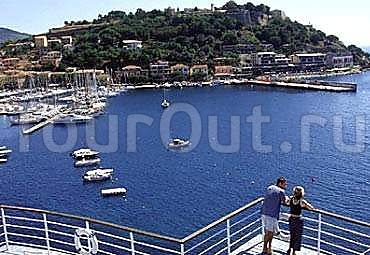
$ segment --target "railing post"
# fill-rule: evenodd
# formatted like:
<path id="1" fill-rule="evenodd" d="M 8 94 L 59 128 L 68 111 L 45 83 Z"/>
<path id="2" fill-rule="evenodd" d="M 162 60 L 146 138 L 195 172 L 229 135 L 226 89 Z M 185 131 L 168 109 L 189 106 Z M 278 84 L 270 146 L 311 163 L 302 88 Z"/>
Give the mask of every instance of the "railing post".
<path id="1" fill-rule="evenodd" d="M 265 230 L 263 225 L 262 218 L 262 214 L 260 217 L 261 225 L 261 229 L 262 243 L 264 240 Z M 261 201 L 261 206 L 263 206 L 264 201 Z"/>
<path id="2" fill-rule="evenodd" d="M 86 230 L 89 231 L 90 229 L 90 225 L 88 221 L 85 222 Z M 87 242 L 88 244 L 88 250 L 91 251 L 91 244 L 89 240 L 89 238 Z"/>
<path id="3" fill-rule="evenodd" d="M 6 250 L 9 251 L 9 245 L 8 234 L 6 225 L 5 212 L 3 208 L 1 208 L 2 222 L 4 233 L 6 246 Z"/>
<path id="4" fill-rule="evenodd" d="M 322 217 L 321 213 L 319 213 L 318 218 L 318 237 L 317 250 L 317 254 L 320 255 L 321 249 L 321 231 L 322 221 Z"/>
<path id="5" fill-rule="evenodd" d="M 181 255 L 185 255 L 185 247 L 183 242 L 180 246 L 181 250 L 180 253 Z"/>
<path id="6" fill-rule="evenodd" d="M 230 219 L 229 219 L 226 221 L 227 225 L 227 254 L 231 254 L 231 234 Z"/>
<path id="7" fill-rule="evenodd" d="M 134 236 L 132 232 L 130 232 L 130 238 L 131 252 L 132 255 L 135 255 L 135 249 Z"/>
<path id="8" fill-rule="evenodd" d="M 45 234 L 47 247 L 48 255 L 50 255 L 50 242 L 49 238 L 48 229 L 47 217 L 45 213 L 44 212 L 43 217 L 44 222 Z"/>

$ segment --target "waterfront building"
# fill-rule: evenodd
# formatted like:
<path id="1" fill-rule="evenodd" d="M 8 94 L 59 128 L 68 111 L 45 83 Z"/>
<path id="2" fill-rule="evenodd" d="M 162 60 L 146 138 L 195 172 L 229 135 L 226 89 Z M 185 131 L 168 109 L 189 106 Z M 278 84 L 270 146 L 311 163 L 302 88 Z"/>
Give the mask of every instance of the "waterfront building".
<path id="1" fill-rule="evenodd" d="M 176 65 L 171 67 L 171 72 L 172 74 L 176 73 L 180 73 L 186 77 L 188 77 L 190 70 L 189 71 L 189 66 L 182 64 L 176 64 Z"/>
<path id="2" fill-rule="evenodd" d="M 38 48 L 44 48 L 48 47 L 48 41 L 47 36 L 35 36 L 34 39 L 35 46 Z"/>
<path id="3" fill-rule="evenodd" d="M 195 76 L 193 75 L 199 74 L 208 75 L 208 66 L 206 65 L 195 65 L 190 68 L 190 76 Z"/>
<path id="4" fill-rule="evenodd" d="M 292 60 L 285 55 L 283 54 L 277 54 L 275 57 L 275 63 L 277 66 L 284 67 L 290 65 L 292 62 Z"/>
<path id="5" fill-rule="evenodd" d="M 123 48 L 132 50 L 141 49 L 142 47 L 142 41 L 136 40 L 124 40 L 122 41 L 123 45 Z"/>
<path id="6" fill-rule="evenodd" d="M 256 52 L 258 53 L 254 53 L 251 55 L 252 65 L 255 66 L 271 66 L 275 65 L 275 58 L 277 54 L 274 52 Z"/>
<path id="7" fill-rule="evenodd" d="M 338 55 L 329 53 L 326 57 L 326 63 L 327 67 L 332 68 L 352 68 L 354 64 L 354 62 L 353 55 L 349 54 L 345 55 Z"/>
<path id="8" fill-rule="evenodd" d="M 292 62 L 292 63 L 301 68 L 308 69 L 319 69 L 324 67 L 326 63 L 326 54 L 320 53 L 298 53 L 291 56 Z"/>
<path id="9" fill-rule="evenodd" d="M 158 61 L 154 63 L 151 63 L 149 67 L 150 72 L 150 76 L 157 79 L 167 79 L 169 76 L 171 72 L 171 69 L 168 61 Z"/>
<path id="10" fill-rule="evenodd" d="M 214 73 L 215 77 L 220 78 L 225 78 L 229 77 L 233 75 L 233 67 L 231 66 L 215 66 L 215 68 Z"/>
<path id="11" fill-rule="evenodd" d="M 130 65 L 129 66 L 125 66 L 122 70 L 124 77 L 130 78 L 133 77 L 140 77 L 142 74 L 142 68 L 140 66 Z"/>

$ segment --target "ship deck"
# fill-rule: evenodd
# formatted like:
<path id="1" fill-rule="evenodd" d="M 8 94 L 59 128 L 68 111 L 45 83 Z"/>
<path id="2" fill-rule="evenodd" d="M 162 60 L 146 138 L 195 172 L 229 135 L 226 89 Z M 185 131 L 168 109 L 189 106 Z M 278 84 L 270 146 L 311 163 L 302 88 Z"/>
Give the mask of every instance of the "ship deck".
<path id="1" fill-rule="evenodd" d="M 261 254 L 262 248 L 262 235 L 259 235 L 249 241 L 230 254 L 233 255 L 257 255 Z M 48 251 L 46 250 L 32 248 L 21 246 L 17 246 L 13 245 L 9 247 L 9 251 L 3 251 L 7 248 L 4 246 L 0 248 L 0 255 L 48 255 Z M 285 255 L 288 249 L 289 245 L 287 241 L 277 239 L 273 239 L 273 245 L 274 255 Z M 317 251 L 314 251 L 306 248 L 302 248 L 300 255 L 317 255 Z M 63 253 L 55 251 L 51 251 L 49 255 L 70 255 L 70 253 Z M 320 254 L 325 254 L 324 252 Z"/>
<path id="2" fill-rule="evenodd" d="M 245 244 L 239 247 L 238 249 L 231 253 L 231 255 L 260 255 L 262 251 L 263 247 L 262 239 L 262 235 L 259 235 L 249 241 Z M 276 239 L 276 237 L 273 241 L 272 245 L 273 249 L 273 254 L 276 255 L 286 255 L 289 247 L 289 242 L 282 240 Z M 314 251 L 306 248 L 302 248 L 299 254 L 302 255 L 317 255 L 317 251 Z M 319 253 L 322 254 L 326 254 L 324 253 Z"/>
<path id="3" fill-rule="evenodd" d="M 0 248 L 0 255 L 68 255 L 72 255 L 69 253 L 63 253 L 55 251 L 52 251 L 48 254 L 48 251 L 46 250 L 33 248 L 22 246 L 14 245 L 10 245 L 8 250 L 7 251 L 5 246 L 1 247 Z"/>

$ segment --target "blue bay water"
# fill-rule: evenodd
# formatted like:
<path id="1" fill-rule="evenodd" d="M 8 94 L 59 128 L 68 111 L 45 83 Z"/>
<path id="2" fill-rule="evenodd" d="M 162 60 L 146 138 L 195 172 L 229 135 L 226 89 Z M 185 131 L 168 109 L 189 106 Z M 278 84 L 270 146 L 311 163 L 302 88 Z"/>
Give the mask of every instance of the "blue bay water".
<path id="1" fill-rule="evenodd" d="M 63 152 L 51 152 L 48 135 L 52 132 L 56 143 L 63 144 L 69 134 L 64 126 L 48 127 L 27 138 L 20 135 L 17 128 L 9 126 L 5 117 L 0 117 L 0 145 L 6 145 L 14 150 L 8 163 L 0 166 L 0 203 L 52 210 L 91 217 L 158 233 L 182 237 L 263 195 L 265 188 L 279 176 L 285 175 L 289 180 L 288 194 L 296 183 L 306 187 L 307 197 L 316 207 L 370 222 L 370 214 L 367 209 L 370 205 L 370 160 L 369 156 L 370 130 L 366 130 L 366 150 L 361 153 L 347 153 L 339 151 L 334 144 L 334 115 L 343 116 L 343 140 L 347 143 L 354 143 L 356 135 L 355 120 L 356 115 L 365 115 L 367 128 L 370 120 L 368 114 L 370 107 L 370 72 L 359 75 L 331 78 L 358 83 L 358 93 L 341 93 L 236 87 L 188 88 L 182 90 L 172 89 L 166 93 L 170 102 L 191 104 L 198 112 L 201 119 L 202 134 L 200 142 L 191 152 L 180 153 L 167 150 L 160 137 L 160 122 L 163 111 L 161 107 L 162 91 L 158 90 L 131 91 L 109 100 L 108 114 L 95 119 L 96 135 L 86 134 L 86 126 L 77 126 L 76 145 Z M 102 167 L 115 167 L 114 182 L 84 184 L 81 179 L 84 169 L 75 169 L 69 153 L 74 149 L 84 147 L 95 138 L 99 144 L 106 144 L 111 135 L 119 148 L 111 153 L 102 153 Z M 252 125 L 245 120 L 256 106 L 261 106 L 263 115 L 270 116 L 271 122 L 262 125 L 262 144 L 272 145 L 272 153 L 260 153 L 254 150 L 252 144 Z M 230 144 L 231 116 L 240 117 L 240 151 L 228 154 L 220 153 L 212 149 L 209 142 L 218 139 L 221 144 Z M 328 120 L 324 128 L 313 124 L 311 132 L 311 152 L 301 152 L 301 118 L 306 115 L 315 115 Z M 139 124 L 137 132 L 137 152 L 127 152 L 127 119 L 134 114 L 144 114 L 153 119 L 152 125 Z M 184 113 L 176 113 L 171 122 L 171 135 L 175 137 L 189 137 L 191 133 L 190 118 Z M 125 186 L 129 190 L 126 199 L 117 197 L 102 198 L 99 189 Z M 208 137 L 208 116 L 218 116 L 218 137 Z M 292 151 L 288 153 L 281 151 L 280 146 L 285 140 L 292 145 Z M 118 118 L 118 128 L 108 129 L 108 119 Z M 24 143 L 29 141 L 28 152 L 20 152 L 20 142 Z M 110 149 L 115 147 L 113 142 Z"/>

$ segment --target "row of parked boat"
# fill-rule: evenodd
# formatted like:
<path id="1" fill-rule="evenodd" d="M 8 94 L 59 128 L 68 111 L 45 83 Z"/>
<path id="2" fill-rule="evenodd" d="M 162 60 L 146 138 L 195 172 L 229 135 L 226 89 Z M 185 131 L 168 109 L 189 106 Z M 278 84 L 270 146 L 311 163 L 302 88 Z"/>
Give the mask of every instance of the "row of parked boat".
<path id="1" fill-rule="evenodd" d="M 11 154 L 12 152 L 13 151 L 9 149 L 5 146 L 0 146 L 0 164 L 7 163 L 10 152 Z"/>
<path id="2" fill-rule="evenodd" d="M 75 160 L 75 167 L 97 166 L 101 161 L 100 157 L 99 159 L 100 152 L 89 149 L 84 148 L 74 151 L 71 155 Z M 86 172 L 82 177 L 84 182 L 99 182 L 109 180 L 111 180 L 113 176 L 114 170 L 113 168 L 96 168 L 98 169 L 93 169 Z M 125 195 L 127 191 L 125 188 L 114 188 L 112 189 L 104 189 L 100 191 L 103 196 L 116 195 Z"/>

